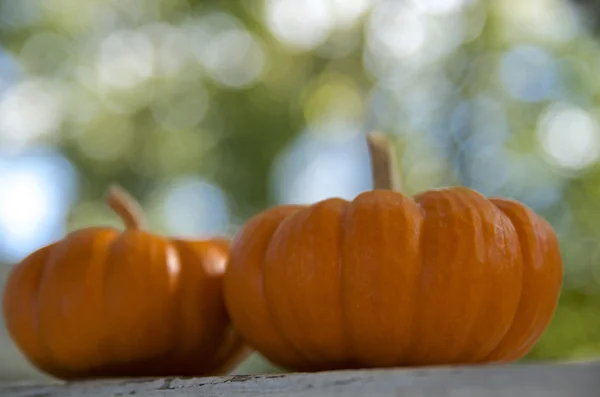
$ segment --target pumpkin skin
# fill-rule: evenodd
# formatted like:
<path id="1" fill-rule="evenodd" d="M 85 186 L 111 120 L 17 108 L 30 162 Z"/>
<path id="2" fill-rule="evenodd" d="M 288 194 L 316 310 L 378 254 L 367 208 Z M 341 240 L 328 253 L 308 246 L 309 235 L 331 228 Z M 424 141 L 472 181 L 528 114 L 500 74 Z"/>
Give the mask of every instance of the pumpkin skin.
<path id="1" fill-rule="evenodd" d="M 85 378 L 151 376 L 188 376 L 225 373 L 246 354 L 246 349 L 232 328 L 222 299 L 222 278 L 229 248 L 229 240 L 222 238 L 194 241 L 164 238 L 141 230 L 123 192 L 113 189 L 109 202 L 123 217 L 128 227 L 122 232 L 112 228 L 92 227 L 75 231 L 62 240 L 35 251 L 12 269 L 4 289 L 3 308 L 6 327 L 17 346 L 35 366 L 49 374 L 65 380 Z"/>
<path id="2" fill-rule="evenodd" d="M 464 186 L 427 191 L 412 198 L 395 191 L 379 189 L 362 193 L 350 202 L 337 198 L 328 199 L 309 206 L 285 205 L 267 210 L 253 217 L 233 240 L 224 282 L 226 304 L 234 325 L 253 348 L 277 365 L 297 371 L 314 371 L 351 368 L 471 364 L 515 361 L 522 357 L 534 346 L 553 316 L 562 285 L 562 265 L 558 242 L 552 227 L 543 219 L 519 202 L 500 198 L 488 198 Z"/>

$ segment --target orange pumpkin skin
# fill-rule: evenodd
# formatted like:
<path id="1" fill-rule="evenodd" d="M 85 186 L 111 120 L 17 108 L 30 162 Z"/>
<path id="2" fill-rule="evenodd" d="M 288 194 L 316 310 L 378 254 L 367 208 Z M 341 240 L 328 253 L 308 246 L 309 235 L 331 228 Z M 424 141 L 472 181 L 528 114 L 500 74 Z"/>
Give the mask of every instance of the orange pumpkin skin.
<path id="1" fill-rule="evenodd" d="M 274 363 L 293 370 L 308 371 L 349 368 L 488 363 L 513 361 L 522 357 L 533 347 L 550 321 L 556 307 L 562 283 L 562 263 L 557 239 L 552 228 L 546 221 L 518 202 L 497 198 L 488 199 L 469 188 L 456 187 L 424 192 L 412 199 L 391 190 L 376 190 L 363 193 L 350 202 L 334 197 L 309 206 L 281 206 L 265 211 L 251 219 L 233 241 L 224 282 L 226 304 L 234 325 L 250 345 Z"/>
<path id="2" fill-rule="evenodd" d="M 233 331 L 222 299 L 222 279 L 230 242 L 224 239 L 197 241 L 171 240 L 133 228 L 120 232 L 111 228 L 87 228 L 72 233 L 63 240 L 45 247 L 33 253 L 12 269 L 5 287 L 3 309 L 6 326 L 16 344 L 32 363 L 45 372 L 61 379 L 145 376 L 190 376 L 227 372 L 246 352 L 240 339 Z"/>

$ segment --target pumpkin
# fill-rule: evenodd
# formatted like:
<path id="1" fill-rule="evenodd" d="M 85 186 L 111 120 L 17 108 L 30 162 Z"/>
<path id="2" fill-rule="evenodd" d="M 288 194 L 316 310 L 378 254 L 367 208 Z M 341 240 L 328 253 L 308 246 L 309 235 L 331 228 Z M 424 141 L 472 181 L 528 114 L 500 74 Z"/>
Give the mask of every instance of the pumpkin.
<path id="1" fill-rule="evenodd" d="M 62 379 L 147 376 L 186 376 L 225 373 L 245 355 L 246 349 L 238 336 L 232 329 L 222 296 L 222 278 L 228 254 L 229 241 L 224 238 L 191 241 L 180 239 L 169 239 L 144 231 L 137 203 L 122 189 L 113 186 L 107 197 L 107 203 L 124 221 L 126 228 L 123 232 L 107 227 L 91 227 L 72 232 L 62 240 L 35 251 L 12 269 L 6 282 L 3 299 L 3 310 L 6 328 L 17 346 L 34 365 L 49 374 Z"/>
<path id="2" fill-rule="evenodd" d="M 276 365 L 296 371 L 313 371 L 358 368 L 470 364 L 510 362 L 522 357 L 532 348 L 547 326 L 556 307 L 562 283 L 562 261 L 556 236 L 550 224 L 519 202 L 504 198 L 487 198 L 474 190 L 459 186 L 426 191 L 411 198 L 402 194 L 396 186 L 395 161 L 389 140 L 374 132 L 368 136 L 375 190 L 361 193 L 351 201 L 333 197 L 308 206 L 286 205 L 271 208 L 251 218 L 233 239 L 224 281 L 225 301 L 233 323 L 249 345 Z"/>

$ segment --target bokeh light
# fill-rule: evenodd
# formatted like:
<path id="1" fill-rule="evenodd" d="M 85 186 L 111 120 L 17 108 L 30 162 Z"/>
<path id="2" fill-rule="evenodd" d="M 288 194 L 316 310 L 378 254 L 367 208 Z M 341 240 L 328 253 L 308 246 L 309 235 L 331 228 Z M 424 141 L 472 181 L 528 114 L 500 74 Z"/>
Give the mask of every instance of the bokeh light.
<path id="1" fill-rule="evenodd" d="M 154 71 L 154 48 L 148 37 L 139 32 L 131 31 L 119 31 L 113 33 L 102 41 L 98 53 L 96 63 L 96 69 L 100 84 L 116 89 L 123 88 L 130 88 L 147 80 L 153 77 Z"/>
<path id="2" fill-rule="evenodd" d="M 59 127 L 62 116 L 60 88 L 50 81 L 30 79 L 14 85 L 5 91 L 0 100 L 0 140 L 7 148 L 16 149 L 26 146 L 39 138 L 52 133 Z"/>
<path id="3" fill-rule="evenodd" d="M 182 177 L 167 187 L 164 200 L 163 215 L 170 233 L 186 237 L 204 237 L 216 235 L 224 235 L 228 232 L 229 222 L 229 216 L 226 199 L 221 189 L 199 178 L 193 177 Z"/>
<path id="4" fill-rule="evenodd" d="M 0 260 L 9 261 L 16 261 L 21 259 L 32 251 L 61 237 L 65 230 L 65 218 L 71 204 L 76 197 L 77 182 L 75 171 L 69 161 L 58 153 L 46 150 L 38 150 L 16 157 L 0 157 L 0 235 Z"/>
<path id="5" fill-rule="evenodd" d="M 597 161 L 600 155 L 600 127 L 595 117 L 584 110 L 577 107 L 564 104 L 552 104 L 540 116 L 537 130 L 539 139 L 544 152 L 557 166 L 572 170 L 578 170 L 589 166 Z"/>
<path id="6" fill-rule="evenodd" d="M 369 189 L 371 185 L 367 148 L 363 136 L 356 134 L 349 136 L 344 136 L 336 134 L 335 138 L 326 138 L 321 134 L 316 134 L 312 131 L 305 131 L 282 153 L 275 164 L 272 178 L 275 188 L 275 195 L 279 203 L 290 204 L 310 204 L 331 197 L 338 197 L 350 200 L 361 192 Z M 345 126 L 346 130 L 352 126 Z"/>
<path id="7" fill-rule="evenodd" d="M 231 29 L 220 33 L 210 41 L 204 49 L 203 54 L 202 61 L 210 76 L 220 83 L 226 86 L 239 88 L 248 86 L 255 82 L 261 75 L 265 68 L 266 62 L 266 55 L 261 44 L 254 36 L 244 29 Z M 222 48 L 229 48 L 227 52 L 222 51 Z"/>
<path id="8" fill-rule="evenodd" d="M 556 62 L 552 55 L 540 48 L 521 46 L 512 49 L 505 54 L 502 59 L 500 69 L 500 78 L 502 83 L 508 92 L 516 99 L 524 101 L 539 101 L 547 98 L 552 94 L 552 89 L 557 85 L 557 67 Z"/>

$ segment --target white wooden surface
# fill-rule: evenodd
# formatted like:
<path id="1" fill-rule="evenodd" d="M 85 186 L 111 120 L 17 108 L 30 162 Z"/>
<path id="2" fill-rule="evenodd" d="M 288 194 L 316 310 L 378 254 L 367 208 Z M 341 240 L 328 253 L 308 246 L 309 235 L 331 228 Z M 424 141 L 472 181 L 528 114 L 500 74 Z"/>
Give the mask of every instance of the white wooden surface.
<path id="1" fill-rule="evenodd" d="M 0 397 L 57 397 L 80 396 L 84 397 L 125 396 L 181 397 L 188 396 L 282 396 L 298 397 L 339 395 L 344 396 L 467 397 L 600 397 L 600 361 L 577 363 L 441 368 L 404 370 L 372 370 L 327 372 L 312 374 L 239 375 L 224 377 L 181 379 L 177 378 L 93 381 L 68 384 L 0 384 Z"/>

